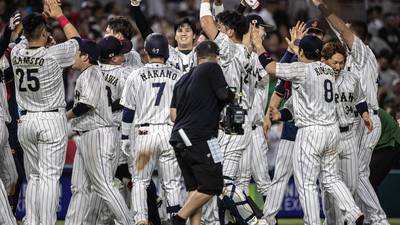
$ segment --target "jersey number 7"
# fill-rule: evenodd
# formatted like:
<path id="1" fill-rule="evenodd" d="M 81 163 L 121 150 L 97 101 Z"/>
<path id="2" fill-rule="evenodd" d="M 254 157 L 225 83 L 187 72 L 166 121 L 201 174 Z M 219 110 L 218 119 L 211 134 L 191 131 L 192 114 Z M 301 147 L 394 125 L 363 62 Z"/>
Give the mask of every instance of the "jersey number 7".
<path id="1" fill-rule="evenodd" d="M 160 83 L 152 83 L 152 87 L 155 88 L 159 88 L 157 95 L 156 101 L 155 102 L 155 106 L 161 105 L 160 104 L 161 98 L 163 94 L 165 86 L 166 83 L 164 82 Z"/>

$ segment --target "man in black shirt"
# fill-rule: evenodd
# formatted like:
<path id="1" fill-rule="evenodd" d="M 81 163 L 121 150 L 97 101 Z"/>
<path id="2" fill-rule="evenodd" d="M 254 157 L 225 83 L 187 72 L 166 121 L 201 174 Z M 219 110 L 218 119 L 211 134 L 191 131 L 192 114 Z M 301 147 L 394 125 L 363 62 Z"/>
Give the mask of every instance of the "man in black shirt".
<path id="1" fill-rule="evenodd" d="M 173 219 L 173 225 L 185 224 L 186 219 L 190 218 L 191 224 L 200 224 L 202 206 L 210 200 L 212 196 L 221 194 L 223 187 L 222 164 L 222 153 L 220 149 L 216 138 L 217 136 L 220 117 L 220 112 L 227 103 L 233 101 L 235 95 L 228 87 L 221 68 L 217 63 L 218 53 L 218 47 L 213 41 L 204 41 L 196 47 L 198 67 L 193 68 L 176 83 L 171 104 L 171 118 L 176 121 L 172 131 L 170 142 L 174 148 L 179 165 L 182 171 L 186 188 L 189 192 L 188 198 L 184 206 Z"/>

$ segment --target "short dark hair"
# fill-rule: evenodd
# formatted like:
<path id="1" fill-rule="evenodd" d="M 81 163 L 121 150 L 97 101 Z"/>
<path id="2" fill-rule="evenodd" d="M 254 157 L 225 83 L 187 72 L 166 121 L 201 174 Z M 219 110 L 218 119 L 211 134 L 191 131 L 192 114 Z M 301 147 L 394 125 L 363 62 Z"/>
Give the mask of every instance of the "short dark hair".
<path id="1" fill-rule="evenodd" d="M 218 45 L 214 42 L 209 40 L 206 40 L 202 42 L 195 48 L 196 55 L 197 53 L 197 58 L 204 58 L 211 57 L 215 57 L 219 55 L 219 49 Z"/>
<path id="2" fill-rule="evenodd" d="M 87 53 L 82 52 L 81 51 L 80 56 L 87 55 L 88 55 L 89 63 L 93 65 L 98 65 L 98 61 L 90 57 Z"/>
<path id="3" fill-rule="evenodd" d="M 22 22 L 24 31 L 24 35 L 27 39 L 28 41 L 32 40 L 37 39 L 39 38 L 43 29 L 46 29 L 46 24 L 45 20 L 41 14 L 35 12 L 33 13 L 28 15 L 24 18 Z"/>
<path id="4" fill-rule="evenodd" d="M 193 32 L 193 34 L 197 34 L 197 30 L 196 25 L 193 20 L 188 17 L 185 17 L 181 19 L 174 25 L 174 31 L 176 32 L 179 28 L 185 24 L 188 24 L 189 25 Z"/>
<path id="5" fill-rule="evenodd" d="M 327 60 L 331 58 L 334 54 L 338 53 L 343 55 L 345 59 L 347 58 L 347 54 L 346 49 L 339 41 L 332 41 L 327 43 L 326 43 L 323 48 L 321 54 L 322 57 Z"/>
<path id="6" fill-rule="evenodd" d="M 125 39 L 130 40 L 131 40 L 134 34 L 134 31 L 133 26 L 130 21 L 126 18 L 122 16 L 115 16 L 117 17 L 112 17 L 108 20 L 107 25 L 113 32 L 120 33 L 124 36 Z"/>
<path id="7" fill-rule="evenodd" d="M 234 30 L 235 34 L 238 39 L 242 40 L 243 36 L 248 32 L 249 28 L 249 23 L 247 19 L 242 15 L 234 11 L 233 11 L 228 10 L 221 13 L 216 16 L 216 20 L 226 26 Z"/>

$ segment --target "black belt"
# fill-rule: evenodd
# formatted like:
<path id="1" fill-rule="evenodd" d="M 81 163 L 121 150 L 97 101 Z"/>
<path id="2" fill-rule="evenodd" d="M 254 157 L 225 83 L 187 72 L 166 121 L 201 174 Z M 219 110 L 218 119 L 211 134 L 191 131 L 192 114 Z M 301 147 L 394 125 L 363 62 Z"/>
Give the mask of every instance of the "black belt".
<path id="1" fill-rule="evenodd" d="M 348 132 L 350 130 L 350 126 L 347 126 L 343 127 L 339 127 L 339 129 L 341 133 L 346 132 Z"/>
<path id="2" fill-rule="evenodd" d="M 373 110 L 373 114 L 376 115 L 378 115 L 378 110 Z M 357 112 L 354 113 L 356 118 L 357 117 L 359 116 L 359 113 Z"/>
<path id="3" fill-rule="evenodd" d="M 167 125 L 174 126 L 172 124 L 168 123 L 145 123 L 141 124 L 134 125 L 137 127 L 149 127 L 151 125 Z"/>
<path id="4" fill-rule="evenodd" d="M 24 110 L 20 111 L 21 116 L 26 115 L 28 113 L 33 113 L 48 112 L 59 112 L 59 110 L 57 109 L 53 109 L 55 110 L 44 111 L 40 111 L 34 112 L 36 111 L 30 111 Z"/>
<path id="5" fill-rule="evenodd" d="M 141 127 L 147 127 L 151 125 L 148 123 L 142 123 L 144 124 L 139 124 L 136 126 Z"/>
<path id="6" fill-rule="evenodd" d="M 80 136 L 89 131 L 91 130 L 86 130 L 84 131 L 75 131 L 79 136 L 80 134 Z"/>

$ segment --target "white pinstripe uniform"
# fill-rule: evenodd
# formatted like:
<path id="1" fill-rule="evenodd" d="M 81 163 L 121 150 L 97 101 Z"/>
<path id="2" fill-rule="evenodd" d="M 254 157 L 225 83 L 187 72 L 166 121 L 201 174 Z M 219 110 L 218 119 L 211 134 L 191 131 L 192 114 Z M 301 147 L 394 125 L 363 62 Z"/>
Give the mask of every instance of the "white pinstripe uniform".
<path id="1" fill-rule="evenodd" d="M 1 159 L 0 165 L 2 168 L 2 173 L 10 170 L 6 164 L 11 160 L 15 170 L 15 165 L 11 154 L 11 150 L 8 145 L 8 131 L 5 123 L 10 123 L 11 119 L 8 110 L 8 106 L 6 98 L 6 93 L 5 86 L 3 78 L 3 70 L 6 66 L 4 61 L 8 61 L 2 57 L 0 64 L 0 161 Z M 2 182 L 6 183 L 7 188 L 7 182 L 10 183 L 10 182 L 4 179 L 8 177 L 8 179 L 13 178 L 8 176 L 4 177 L 1 173 L 0 186 L 0 224 L 9 224 L 15 225 L 17 224 L 14 216 L 8 201 L 8 194 Z M 11 158 L 8 157 L 11 156 Z"/>
<path id="2" fill-rule="evenodd" d="M 181 174 L 173 149 L 169 144 L 169 140 L 172 129 L 170 118 L 170 104 L 173 92 L 173 88 L 175 84 L 181 76 L 180 72 L 170 66 L 161 64 L 146 64 L 143 68 L 136 70 L 129 76 L 122 94 L 121 104 L 125 107 L 135 111 L 135 141 L 133 151 L 133 155 L 135 166 L 133 178 L 132 199 L 132 210 L 134 214 L 134 219 L 136 223 L 148 220 L 148 211 L 146 202 L 147 196 L 146 189 L 149 185 L 152 174 L 156 166 L 158 166 L 158 171 L 162 181 L 162 186 L 166 196 L 167 208 L 181 205 L 180 199 L 181 185 L 180 179 Z"/>
<path id="3" fill-rule="evenodd" d="M 27 46 L 27 41 L 24 39 L 14 47 L 11 53 L 11 57 L 15 81 L 16 97 L 17 103 L 23 112 L 18 125 L 18 136 L 21 146 L 25 152 L 24 157 L 25 169 L 28 181 L 26 196 L 26 224 L 55 224 L 57 218 L 56 211 L 58 206 L 59 188 L 59 180 L 64 166 L 67 141 L 67 123 L 65 115 L 65 97 L 62 74 L 64 68 L 72 65 L 79 46 L 77 41 L 73 39 L 57 45 L 52 46 L 48 48 L 44 47 L 29 49 Z"/>
<path id="4" fill-rule="evenodd" d="M 266 76 L 266 72 L 259 62 L 257 54 L 253 53 L 252 56 L 252 65 L 257 69 L 247 68 L 248 73 L 257 79 L 255 91 L 255 96 L 251 108 L 248 113 L 249 117 L 252 122 L 251 140 L 249 146 L 243 153 L 239 168 L 239 178 L 237 184 L 247 194 L 251 176 L 253 176 L 257 186 L 258 191 L 265 196 L 270 185 L 271 180 L 268 173 L 268 167 L 267 156 L 268 146 L 264 134 L 262 124 L 263 126 L 263 116 L 268 100 L 268 87 L 269 79 L 262 80 L 262 77 Z M 260 75 L 261 72 L 264 75 Z"/>
<path id="5" fill-rule="evenodd" d="M 366 101 L 365 96 L 362 91 L 359 77 L 353 73 L 348 71 L 342 70 L 336 79 L 336 86 L 339 93 L 335 93 L 335 101 L 337 104 L 337 111 L 340 129 L 339 142 L 337 148 L 339 158 L 338 163 L 338 169 L 339 175 L 349 189 L 353 196 L 354 196 L 357 189 L 358 179 L 358 153 L 359 147 L 356 132 L 352 127 L 354 122 L 356 109 L 355 106 L 360 103 Z M 324 192 L 324 211 L 326 218 L 325 223 L 329 225 L 334 224 L 342 225 L 344 223 L 340 209 L 336 205 L 332 196 Z"/>
<path id="6" fill-rule="evenodd" d="M 89 201 L 84 201 L 89 199 L 87 190 L 88 186 L 88 177 L 81 174 L 87 174 L 82 170 L 86 169 L 78 161 L 81 159 L 75 157 L 72 177 L 71 181 L 72 185 L 72 191 L 73 195 L 71 199 L 66 221 L 66 225 L 71 224 L 80 224 L 84 222 L 85 213 L 80 213 L 89 209 L 91 211 L 87 214 L 91 216 L 91 221 L 95 220 L 95 224 L 105 223 L 109 223 L 113 218 L 109 216 L 104 216 L 105 212 L 103 209 L 105 202 L 97 195 L 93 196 L 95 204 L 93 205 L 89 205 Z M 111 65 L 101 64 L 100 67 L 102 72 L 102 76 L 105 81 L 107 97 L 107 101 L 113 102 L 121 98 L 122 91 L 127 78 L 133 69 L 131 67 L 118 65 Z M 116 129 L 112 129 L 114 141 L 115 140 L 119 140 L 120 134 L 117 128 L 120 126 L 122 118 L 122 110 L 119 110 L 112 113 L 113 125 Z M 115 174 L 119 161 L 123 158 L 120 150 L 120 146 L 118 141 L 114 143 L 115 150 L 114 151 L 115 155 L 114 162 L 112 162 L 113 174 Z"/>
<path id="7" fill-rule="evenodd" d="M 143 63 L 142 63 L 140 54 L 133 48 L 132 49 L 129 53 L 124 54 L 125 60 L 125 62 L 123 64 L 124 67 L 127 66 L 135 68 L 139 68 L 143 66 Z"/>
<path id="8" fill-rule="evenodd" d="M 113 123 L 111 109 L 111 104 L 106 86 L 99 67 L 92 65 L 80 74 L 75 87 L 75 99 L 74 104 L 83 103 L 92 107 L 93 109 L 81 116 L 76 118 L 71 121 L 73 129 L 80 135 L 79 143 L 79 153 L 75 157 L 75 163 L 83 163 L 85 170 L 82 171 L 83 181 L 88 184 L 85 188 L 91 187 L 92 191 L 89 200 L 89 207 L 95 206 L 100 198 L 105 202 L 115 217 L 117 223 L 126 225 L 131 224 L 129 211 L 124 201 L 117 188 L 113 186 L 113 182 L 115 170 L 114 166 L 116 155 L 115 140 Z M 96 224 L 96 218 L 88 211 L 85 217 L 85 224 Z M 74 210 L 71 205 L 70 209 Z M 86 189 L 86 193 L 90 191 Z"/>
<path id="9" fill-rule="evenodd" d="M 352 197 L 350 192 L 337 174 L 336 165 L 336 161 L 337 153 L 336 149 L 339 138 L 339 132 L 334 99 L 334 94 L 337 93 L 335 82 L 334 71 L 328 66 L 320 62 L 315 62 L 306 64 L 301 62 L 290 63 L 292 64 L 277 63 L 276 68 L 276 76 L 282 79 L 292 81 L 293 103 L 295 123 L 299 128 L 295 142 L 294 156 L 293 161 L 295 181 L 299 192 L 300 200 L 304 213 L 304 220 L 305 224 L 320 224 L 318 195 L 316 182 L 319 174 L 321 187 L 334 197 L 339 207 L 345 214 L 345 219 L 349 224 L 354 222 L 361 215 L 361 211 L 356 205 Z"/>
<path id="10" fill-rule="evenodd" d="M 1 148 L 4 149 L 0 151 L 0 178 L 3 182 L 6 189 L 8 195 L 12 194 L 14 188 L 16 184 L 18 179 L 18 175 L 13 156 L 12 155 L 12 151 L 8 143 L 8 138 L 6 144 Z M 11 118 L 8 112 L 8 104 L 6 98 L 6 88 L 3 79 L 2 75 L 5 69 L 9 68 L 8 60 L 4 56 L 0 60 L 0 124 L 3 124 L 11 122 Z"/>
<path id="11" fill-rule="evenodd" d="M 167 65 L 174 67 L 178 70 L 182 72 L 182 74 L 189 72 L 191 68 L 192 68 L 197 64 L 196 59 L 195 49 L 194 48 L 187 54 L 186 54 L 171 46 L 169 46 L 169 57 L 167 61 Z"/>

